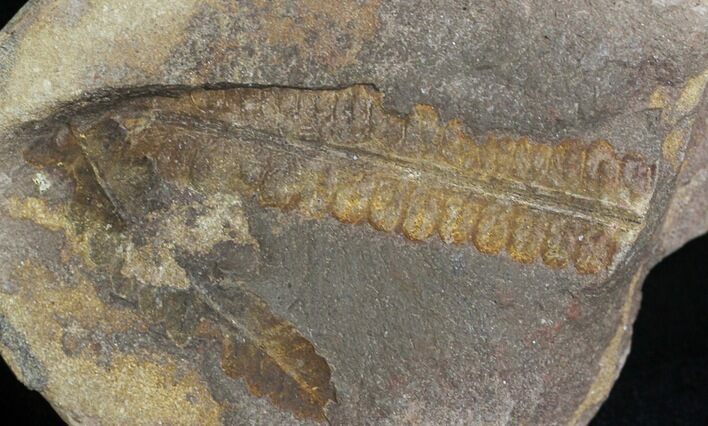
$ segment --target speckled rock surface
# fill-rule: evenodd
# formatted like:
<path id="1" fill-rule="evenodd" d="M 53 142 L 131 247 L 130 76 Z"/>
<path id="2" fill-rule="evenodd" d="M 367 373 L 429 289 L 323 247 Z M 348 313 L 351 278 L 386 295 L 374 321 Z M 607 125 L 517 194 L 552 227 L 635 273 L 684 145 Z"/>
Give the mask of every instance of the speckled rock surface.
<path id="1" fill-rule="evenodd" d="M 47 0 L 30 2 L 0 34 L 0 353 L 27 387 L 40 391 L 70 424 L 310 424 L 585 424 L 607 395 L 627 354 L 644 275 L 660 258 L 707 229 L 707 155 L 708 7 L 692 1 L 552 2 L 206 1 Z"/>

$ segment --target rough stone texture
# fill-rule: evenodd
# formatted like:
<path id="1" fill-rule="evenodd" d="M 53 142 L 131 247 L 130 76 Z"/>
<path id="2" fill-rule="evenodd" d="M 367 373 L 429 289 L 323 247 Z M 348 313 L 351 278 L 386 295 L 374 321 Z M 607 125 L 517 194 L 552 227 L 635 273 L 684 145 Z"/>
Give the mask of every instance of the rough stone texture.
<path id="1" fill-rule="evenodd" d="M 690 139 L 690 143 L 685 152 L 685 160 L 678 175 L 674 194 L 661 231 L 661 247 L 657 254 L 659 258 L 664 256 L 679 248 L 687 241 L 706 232 L 708 228 L 708 166 L 708 104 L 704 100 L 701 112 L 697 112 L 697 118 Z"/>
<path id="2" fill-rule="evenodd" d="M 21 380 L 44 395 L 70 423 L 219 424 L 263 423 L 524 423 L 539 424 L 586 423 L 607 395 L 627 353 L 643 277 L 659 258 L 707 229 L 706 106 L 704 91 L 708 77 L 708 9 L 697 2 L 462 2 L 180 1 L 53 0 L 30 2 L 0 35 L 0 352 Z M 357 213 L 365 186 L 343 184 L 332 188 L 333 210 L 311 215 L 282 194 L 305 194 L 302 185 L 323 181 L 313 162 L 320 157 L 342 169 L 405 181 L 433 191 L 431 176 L 442 186 L 463 187 L 530 208 L 531 213 L 474 222 L 470 243 L 450 244 L 430 204 L 411 202 L 399 232 L 381 232 L 383 220 L 364 219 Z M 320 137 L 303 130 L 308 113 L 278 116 L 265 92 L 292 89 L 309 94 L 367 86 L 385 118 L 402 120 L 413 142 L 397 133 L 353 132 L 366 108 L 337 114 L 332 133 L 323 132 L 328 120 L 309 122 Z M 604 225 L 600 232 L 572 234 L 579 248 L 591 241 L 611 241 L 609 258 L 593 246 L 582 259 L 605 259 L 569 269 L 522 254 L 543 248 L 561 232 L 549 225 L 541 246 L 512 244 L 509 235 L 526 242 L 552 212 Z M 565 180 L 557 192 L 517 171 L 539 152 L 561 151 L 563 146 L 580 147 L 581 178 Z M 444 158 L 467 159 L 469 149 L 486 153 L 478 169 L 444 168 L 431 145 L 445 151 L 453 139 L 439 135 L 454 128 L 467 149 Z M 643 174 L 628 175 L 627 154 L 650 166 L 649 192 L 629 195 L 618 182 L 637 183 Z M 341 132 L 365 135 L 356 152 L 333 146 Z M 282 155 L 266 154 L 263 174 L 249 172 L 267 146 L 281 147 Z M 530 232 L 504 231 L 514 217 Z M 394 166 L 409 158 L 416 160 L 405 174 Z M 259 99 L 245 106 L 243 90 Z M 511 140 L 504 152 L 493 140 Z M 542 221 L 526 220 L 540 211 Z"/>

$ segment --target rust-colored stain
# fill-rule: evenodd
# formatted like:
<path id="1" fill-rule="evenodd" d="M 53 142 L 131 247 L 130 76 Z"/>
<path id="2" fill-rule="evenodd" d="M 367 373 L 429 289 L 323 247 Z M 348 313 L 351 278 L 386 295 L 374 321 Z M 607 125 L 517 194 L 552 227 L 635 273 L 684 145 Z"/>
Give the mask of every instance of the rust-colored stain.
<path id="1" fill-rule="evenodd" d="M 554 145 L 537 143 L 526 137 L 508 137 L 490 134 L 478 141 L 467 133 L 459 120 L 442 123 L 433 107 L 420 105 L 404 118 L 383 110 L 381 94 L 364 85 L 338 90 L 302 90 L 285 88 L 198 90 L 175 97 L 154 97 L 129 100 L 95 124 L 73 131 L 102 188 L 124 220 L 135 221 L 160 204 L 164 181 L 182 188 L 195 188 L 207 192 L 235 192 L 255 195 L 262 206 L 279 208 L 316 219 L 329 215 L 344 223 L 367 223 L 379 231 L 400 233 L 410 240 L 422 241 L 436 236 L 447 244 L 470 244 L 483 253 L 494 255 L 505 252 L 516 262 L 529 263 L 539 259 L 553 269 L 573 265 L 579 273 L 594 274 L 610 268 L 622 242 L 631 241 L 641 228 L 654 183 L 654 167 L 638 155 L 617 153 L 607 140 L 587 143 L 569 139 Z"/>

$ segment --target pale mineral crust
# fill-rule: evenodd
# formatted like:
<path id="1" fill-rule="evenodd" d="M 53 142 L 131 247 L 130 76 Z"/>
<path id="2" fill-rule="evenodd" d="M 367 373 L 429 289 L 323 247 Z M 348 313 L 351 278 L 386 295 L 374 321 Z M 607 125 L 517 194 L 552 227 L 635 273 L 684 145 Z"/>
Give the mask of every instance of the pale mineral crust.
<path id="1" fill-rule="evenodd" d="M 627 354 L 644 276 L 660 258 L 708 229 L 708 103 L 708 7 L 692 1 L 501 2 L 321 1 L 189 1 L 48 0 L 30 2 L 0 35 L 0 353 L 24 384 L 42 393 L 70 424 L 587 424 L 608 393 Z"/>

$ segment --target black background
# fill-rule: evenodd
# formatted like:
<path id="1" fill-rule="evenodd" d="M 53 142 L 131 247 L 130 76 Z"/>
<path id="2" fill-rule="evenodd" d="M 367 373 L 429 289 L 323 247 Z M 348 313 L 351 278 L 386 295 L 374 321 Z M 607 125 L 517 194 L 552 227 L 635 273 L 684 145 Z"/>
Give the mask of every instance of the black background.
<path id="1" fill-rule="evenodd" d="M 663 261 L 651 272 L 644 285 L 642 305 L 634 330 L 633 347 L 623 370 L 609 397 L 594 420 L 591 426 L 622 425 L 708 425 L 708 235 L 691 242 Z M 15 377 L 4 362 L 0 361 L 0 412 L 5 424 L 33 424 L 42 425 L 63 424 L 45 400 L 38 393 L 27 390 Z M 4 25 L 25 2 L 19 1 L 0 0 L 0 28 Z"/>

